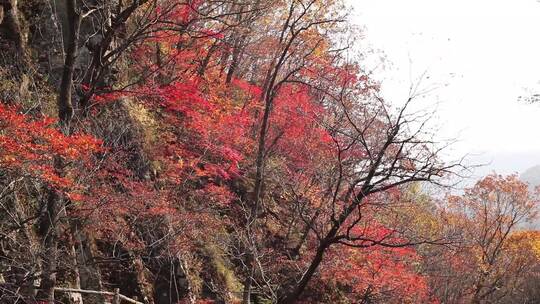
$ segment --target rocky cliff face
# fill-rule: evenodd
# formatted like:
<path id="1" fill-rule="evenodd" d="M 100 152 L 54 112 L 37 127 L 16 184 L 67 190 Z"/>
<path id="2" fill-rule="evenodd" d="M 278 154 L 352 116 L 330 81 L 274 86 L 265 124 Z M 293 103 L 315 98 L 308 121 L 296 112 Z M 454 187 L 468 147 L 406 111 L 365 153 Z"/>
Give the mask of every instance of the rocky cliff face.
<path id="1" fill-rule="evenodd" d="M 192 293 L 206 293 L 224 301 L 235 297 L 231 292 L 236 280 L 228 269 L 230 262 L 223 259 L 217 250 L 203 250 L 192 256 L 175 255 L 164 257 L 154 252 L 136 251 L 111 242 L 107 238 L 79 229 L 79 223 L 65 221 L 59 218 L 62 224 L 58 231 L 56 262 L 63 262 L 48 270 L 50 228 L 43 228 L 44 209 L 48 199 L 47 188 L 34 184 L 14 185 L 9 183 L 9 177 L 0 173 L 1 196 L 6 205 L 0 208 L 0 284 L 5 292 L 0 292 L 0 303 L 18 303 L 23 299 L 34 299 L 44 288 L 44 272 L 52 271 L 49 277 L 57 281 L 55 286 L 97 291 L 111 291 L 118 287 L 122 294 L 145 303 L 175 303 Z M 44 114 L 56 117 L 58 93 L 65 67 L 66 42 L 70 39 L 70 29 L 68 1 L 56 0 L 0 0 L 0 102 L 19 106 L 27 113 Z M 152 171 L 151 164 L 144 145 L 149 142 L 145 137 L 149 132 L 151 117 L 126 98 L 107 109 L 103 117 L 92 119 L 95 132 L 99 125 L 102 138 L 120 135 L 122 147 L 131 153 L 130 166 L 140 179 L 149 179 Z M 90 8 L 85 10 L 99 9 L 99 14 L 90 14 L 81 20 L 79 35 L 73 66 L 74 91 L 72 102 L 76 111 L 81 109 L 81 80 L 88 78 L 88 68 L 95 58 L 96 50 L 102 41 L 114 15 L 113 8 L 122 11 L 122 1 L 84 1 Z M 63 293 L 58 291 L 55 297 L 64 303 L 82 304 L 103 303 L 106 299 L 99 295 L 88 295 L 75 292 Z M 149 244 L 158 242 L 167 232 L 167 224 L 155 226 L 154 236 L 145 236 Z M 119 80 L 106 71 L 100 71 L 100 85 L 107 85 Z M 216 290 L 223 287 L 223 297 L 203 286 L 202 281 L 211 282 Z M 205 260 L 205 267 L 193 266 Z"/>

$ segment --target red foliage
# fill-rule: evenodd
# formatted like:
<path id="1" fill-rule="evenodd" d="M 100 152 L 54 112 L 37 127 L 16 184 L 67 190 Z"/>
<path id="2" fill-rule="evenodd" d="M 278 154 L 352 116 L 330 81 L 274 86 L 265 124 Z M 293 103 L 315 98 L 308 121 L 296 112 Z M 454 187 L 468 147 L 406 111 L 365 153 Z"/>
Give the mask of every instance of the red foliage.
<path id="1" fill-rule="evenodd" d="M 290 168 L 306 170 L 313 167 L 313 162 L 331 154 L 332 140 L 326 129 L 321 126 L 318 118 L 322 115 L 324 111 L 322 107 L 313 103 L 313 99 L 310 95 L 309 90 L 305 87 L 291 86 L 284 86 L 280 91 L 275 101 L 274 107 L 270 122 L 271 128 L 269 137 L 272 144 L 276 147 L 269 147 L 270 150 L 275 149 L 283 156 L 287 158 Z"/>
<path id="2" fill-rule="evenodd" d="M 15 108 L 0 104 L 0 165 L 4 170 L 8 170 L 21 177 L 35 178 L 60 191 L 69 192 L 74 199 L 79 197 L 75 193 L 74 177 L 67 172 L 60 172 L 54 165 L 55 157 L 60 157 L 65 164 L 77 162 L 89 166 L 93 154 L 102 151 L 101 142 L 93 137 L 82 134 L 65 135 L 54 127 L 56 120 L 46 117 L 39 119 L 32 119 L 27 115 L 18 113 Z"/>
<path id="3" fill-rule="evenodd" d="M 249 178 L 254 163 L 258 131 L 263 111 L 262 96 L 263 90 L 259 85 L 234 77 L 231 84 L 224 84 L 221 74 L 225 68 L 231 49 L 221 44 L 216 56 L 227 54 L 216 66 L 222 65 L 222 72 L 209 69 L 204 76 L 197 70 L 220 35 L 216 30 L 203 28 L 196 32 L 205 38 L 194 39 L 187 34 L 157 29 L 151 37 L 130 50 L 137 71 L 146 76 L 146 81 L 128 92 L 100 94 L 94 97 L 94 103 L 108 103 L 124 95 L 130 95 L 141 101 L 159 117 L 160 140 L 148 153 L 151 159 L 160 164 L 160 173 L 154 180 L 141 180 L 123 166 L 121 157 L 108 159 L 88 187 L 95 195 L 89 198 L 85 207 L 79 209 L 80 215 L 102 224 L 92 227 L 103 237 L 115 237 L 134 248 L 143 245 L 141 237 L 134 234 L 131 228 L 134 220 L 150 220 L 167 217 L 168 224 L 184 234 L 172 246 L 184 249 L 194 245 L 190 241 L 214 226 L 224 225 L 226 219 L 217 220 L 206 215 L 226 209 L 237 199 L 237 190 L 233 185 L 236 180 Z M 306 191 L 300 191 L 316 205 L 325 186 L 312 181 L 323 179 L 325 165 L 335 160 L 335 139 L 346 147 L 349 137 L 333 138 L 323 123 L 329 114 L 310 87 L 300 84 L 284 84 L 277 90 L 270 117 L 266 153 L 277 176 L 286 176 L 291 184 L 305 184 Z M 420 259 L 412 248 L 384 248 L 369 241 L 358 241 L 356 245 L 367 245 L 365 250 L 337 247 L 329 253 L 322 268 L 321 278 L 336 285 L 347 287 L 352 302 L 369 293 L 369 297 L 382 298 L 391 295 L 403 302 L 430 302 L 426 281 L 413 267 Z M 299 75 L 309 81 L 324 82 L 321 86 L 330 88 L 355 87 L 358 94 L 367 94 L 379 88 L 368 77 L 360 76 L 358 66 L 335 66 L 329 56 L 308 56 L 306 66 L 299 70 Z M 194 22 L 196 11 L 203 1 L 196 0 L 177 5 L 171 11 L 164 11 L 166 6 L 156 8 L 161 16 L 182 25 Z M 359 228 L 353 233 L 375 240 L 384 239 L 390 242 L 400 242 L 392 236 L 394 232 L 381 225 L 371 224 Z M 366 160 L 366 152 L 357 145 L 342 154 L 343 159 L 352 162 Z M 292 264 L 296 262 L 284 259 L 277 249 L 266 255 L 286 260 L 279 262 Z M 261 47 L 253 49 L 255 55 L 264 57 L 269 51 Z M 278 273 L 282 263 L 275 263 L 273 270 Z M 271 45 L 271 40 L 262 39 L 261 45 Z M 64 157 L 81 155 L 64 155 L 61 150 L 54 152 Z"/>
<path id="4" fill-rule="evenodd" d="M 337 247 L 331 250 L 322 269 L 321 276 L 323 280 L 345 288 L 347 297 L 354 301 L 364 299 L 381 300 L 386 303 L 437 303 L 430 295 L 427 281 L 419 272 L 417 268 L 420 262 L 420 258 L 414 249 L 410 247 L 396 248 L 390 248 L 377 245 L 361 249 L 349 247 Z"/>

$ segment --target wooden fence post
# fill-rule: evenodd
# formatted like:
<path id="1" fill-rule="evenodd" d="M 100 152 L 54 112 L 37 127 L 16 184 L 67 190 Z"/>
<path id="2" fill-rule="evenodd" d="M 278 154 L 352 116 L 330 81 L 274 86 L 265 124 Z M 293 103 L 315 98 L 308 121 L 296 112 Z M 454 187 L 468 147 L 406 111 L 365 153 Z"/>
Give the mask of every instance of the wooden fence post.
<path id="1" fill-rule="evenodd" d="M 119 290 L 120 292 L 119 288 L 115 288 L 114 291 L 114 293 L 113 304 L 120 304 L 120 295 Z"/>

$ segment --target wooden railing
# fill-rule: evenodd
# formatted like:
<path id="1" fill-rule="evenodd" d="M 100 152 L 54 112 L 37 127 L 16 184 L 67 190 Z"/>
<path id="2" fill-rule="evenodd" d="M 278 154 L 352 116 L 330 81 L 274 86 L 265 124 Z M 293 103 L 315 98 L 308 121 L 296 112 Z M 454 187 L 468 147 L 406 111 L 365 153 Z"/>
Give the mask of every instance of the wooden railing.
<path id="1" fill-rule="evenodd" d="M 68 288 L 62 288 L 58 287 L 53 289 L 56 290 L 54 291 L 61 292 L 77 293 L 86 294 L 94 294 L 112 296 L 113 300 L 112 304 L 120 304 L 122 300 L 123 301 L 130 303 L 137 304 L 145 304 L 142 302 L 140 302 L 123 295 L 119 293 L 119 289 L 117 288 L 114 289 L 114 292 L 101 291 L 87 290 Z"/>

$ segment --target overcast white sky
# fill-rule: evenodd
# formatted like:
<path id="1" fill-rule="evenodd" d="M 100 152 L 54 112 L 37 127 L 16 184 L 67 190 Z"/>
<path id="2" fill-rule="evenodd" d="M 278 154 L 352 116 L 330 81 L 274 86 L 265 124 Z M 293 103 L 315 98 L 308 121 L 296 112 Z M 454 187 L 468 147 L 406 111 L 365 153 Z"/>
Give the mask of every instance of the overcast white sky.
<path id="1" fill-rule="evenodd" d="M 540 92 L 540 3 L 533 0 L 349 0 L 354 8 L 353 17 L 356 23 L 365 28 L 365 43 L 385 53 L 388 63 L 376 73 L 383 80 L 384 94 L 388 99 L 406 98 L 409 84 L 426 70 L 428 79 L 423 82 L 424 87 L 439 86 L 430 96 L 430 103 L 439 102 L 438 112 L 442 137 L 456 137 L 461 140 L 455 147 L 455 155 L 470 153 L 478 155 L 475 159 L 479 162 L 491 162 L 490 166 L 476 172 L 481 175 L 494 170 L 501 173 L 521 172 L 529 167 L 540 164 L 540 105 L 525 104 L 517 100 L 520 95 L 526 95 L 528 90 Z"/>

